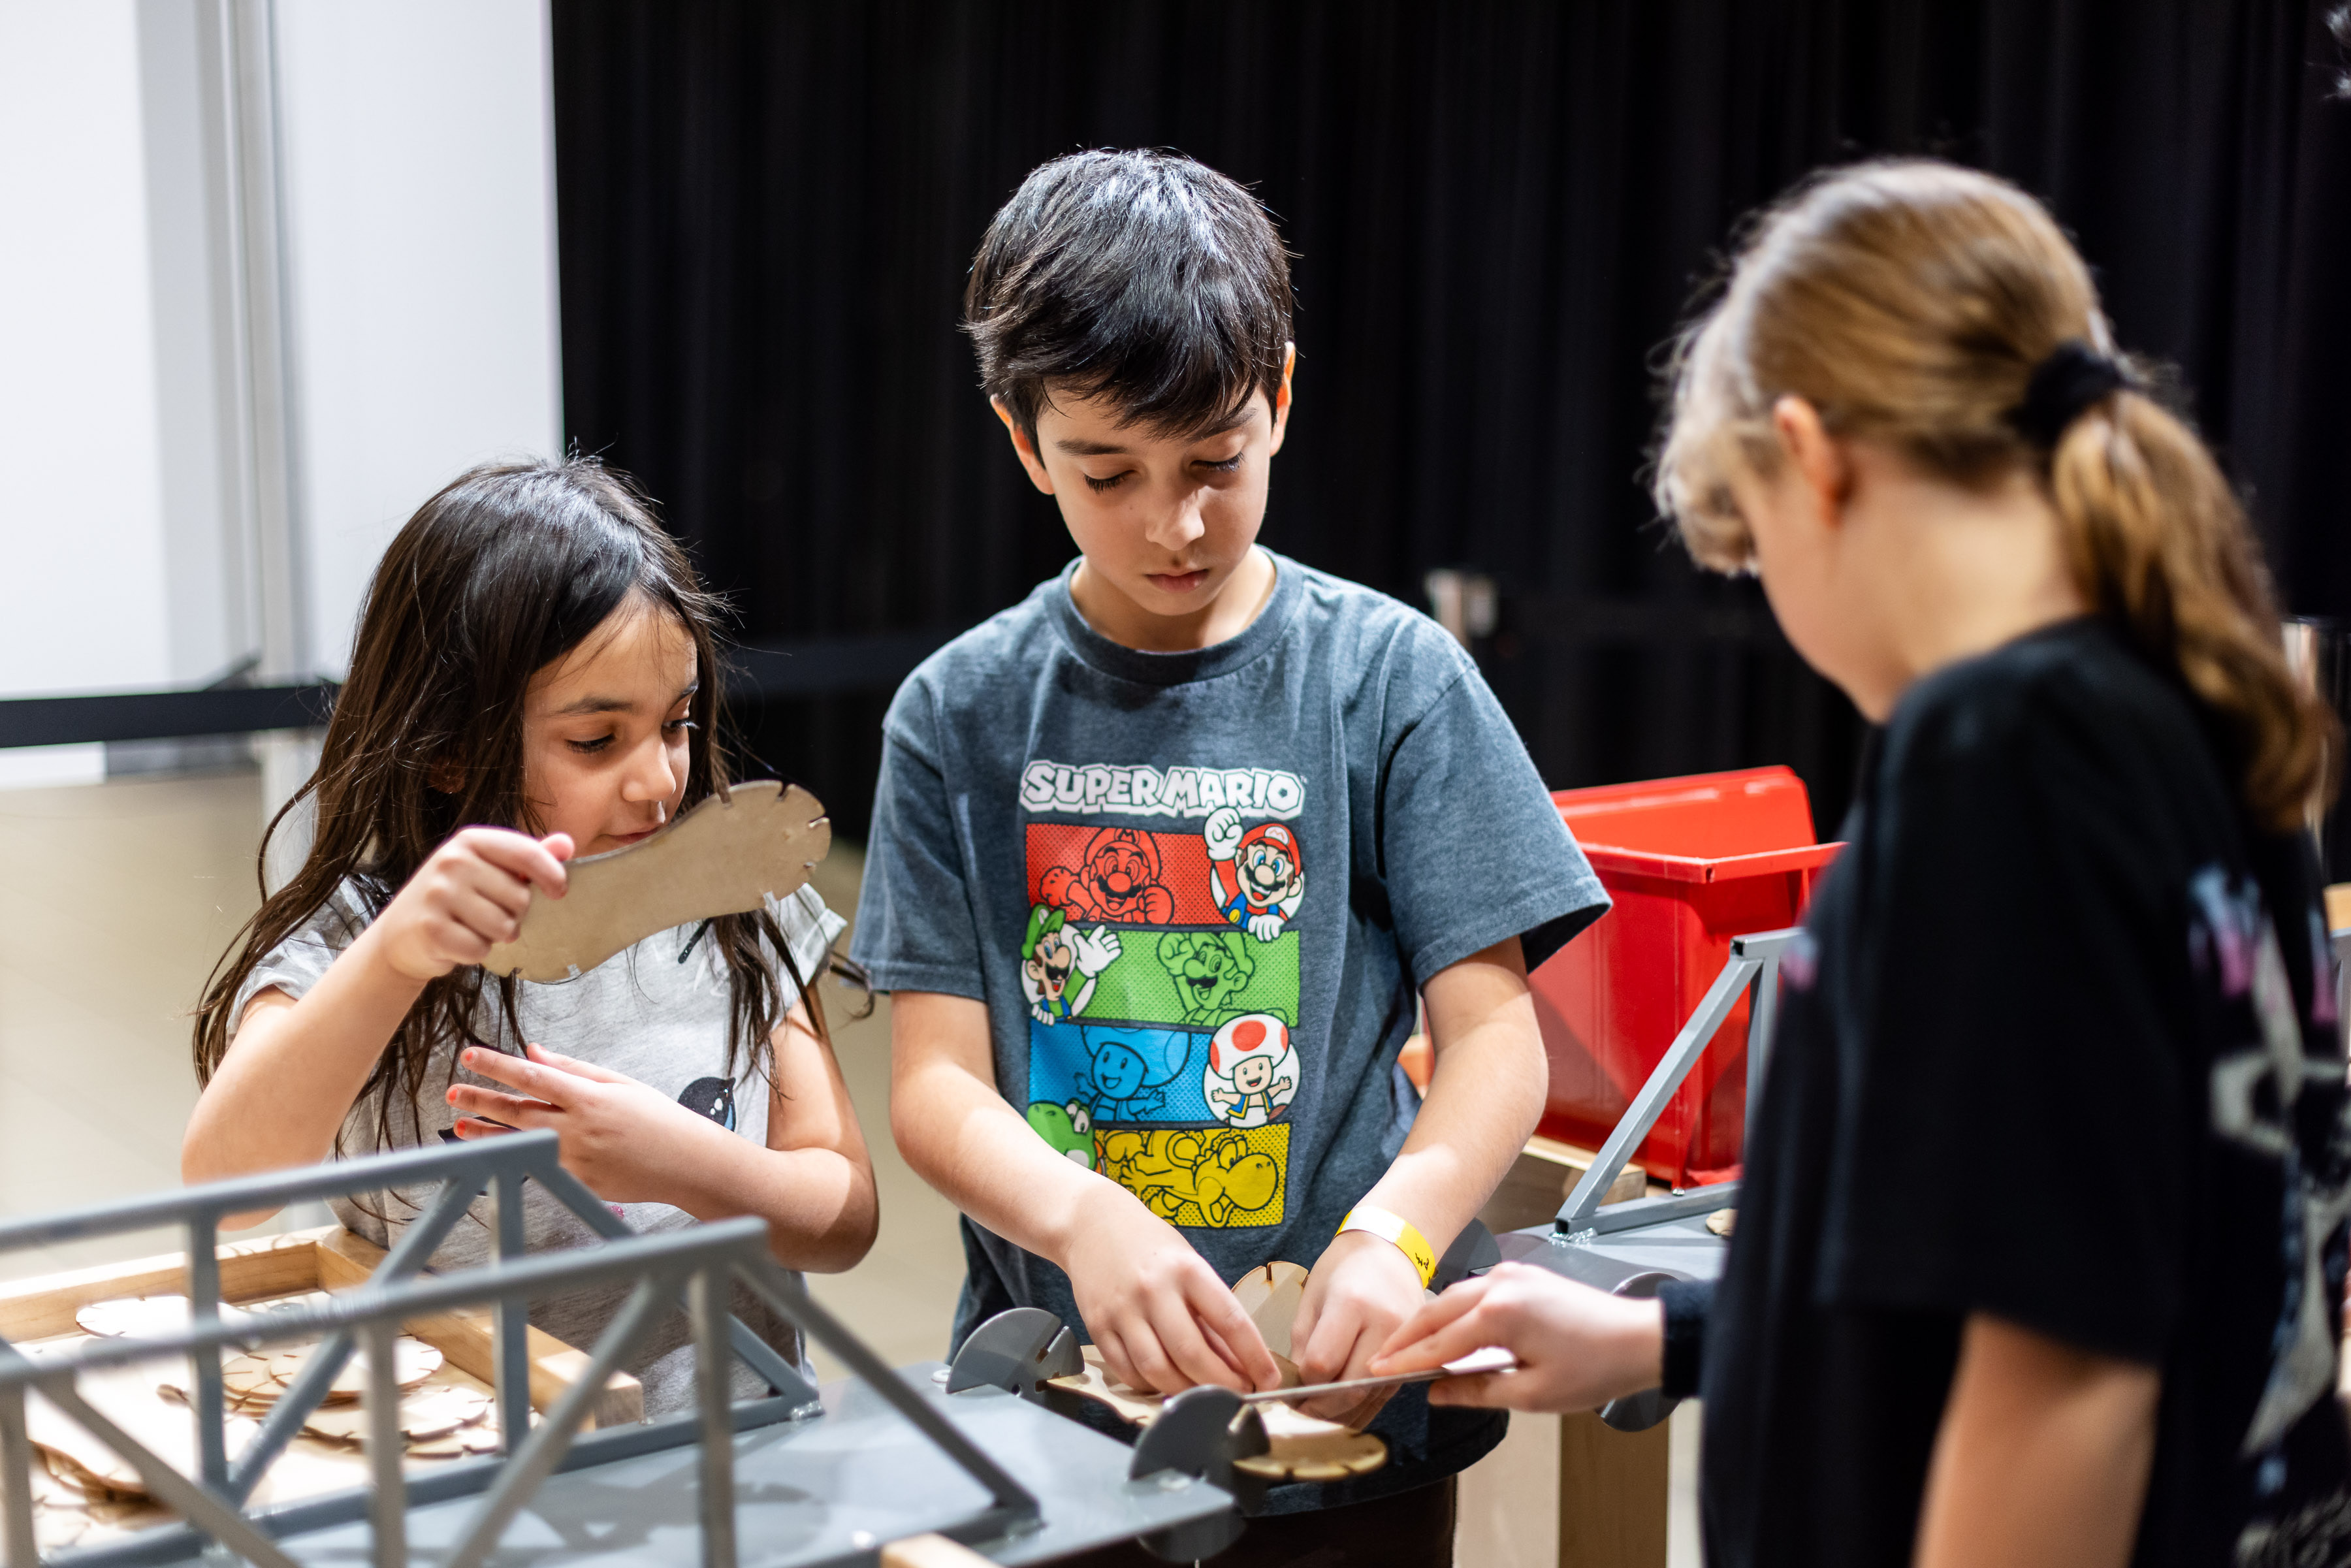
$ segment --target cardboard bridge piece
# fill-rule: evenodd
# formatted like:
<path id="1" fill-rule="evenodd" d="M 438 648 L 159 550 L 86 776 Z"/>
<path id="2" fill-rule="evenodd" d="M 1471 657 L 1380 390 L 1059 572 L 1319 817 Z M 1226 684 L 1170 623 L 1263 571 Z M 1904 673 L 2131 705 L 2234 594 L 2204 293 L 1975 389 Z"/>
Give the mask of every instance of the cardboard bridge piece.
<path id="1" fill-rule="evenodd" d="M 1256 1407 L 1268 1447 L 1261 1452 L 1234 1458 L 1231 1468 L 1266 1480 L 1340 1480 L 1378 1469 L 1387 1458 L 1385 1442 L 1347 1423 L 1316 1418 L 1280 1403 L 1268 1403 Z M 1301 1382 L 1291 1359 L 1291 1327 L 1309 1273 L 1299 1265 L 1277 1260 L 1252 1270 L 1234 1286 L 1234 1294 L 1257 1325 L 1283 1372 L 1286 1385 Z M 1082 1371 L 1049 1380 L 1045 1386 L 1104 1406 L 1128 1423 L 1147 1428 L 1158 1420 L 1170 1401 L 1167 1396 L 1136 1391 L 1113 1380 L 1095 1346 L 1081 1347 Z M 1348 1414 L 1367 1421 L 1382 1401 L 1374 1400 Z"/>
<path id="2" fill-rule="evenodd" d="M 769 779 L 734 785 L 728 798 L 707 798 L 653 836 L 619 851 L 570 862 L 568 892 L 559 900 L 534 894 L 514 942 L 494 946 L 483 965 L 489 972 L 542 983 L 560 981 L 594 967 L 651 935 L 700 920 L 758 910 L 768 897 L 784 898 L 799 888 L 830 848 L 830 825 L 820 803 L 805 789 Z"/>

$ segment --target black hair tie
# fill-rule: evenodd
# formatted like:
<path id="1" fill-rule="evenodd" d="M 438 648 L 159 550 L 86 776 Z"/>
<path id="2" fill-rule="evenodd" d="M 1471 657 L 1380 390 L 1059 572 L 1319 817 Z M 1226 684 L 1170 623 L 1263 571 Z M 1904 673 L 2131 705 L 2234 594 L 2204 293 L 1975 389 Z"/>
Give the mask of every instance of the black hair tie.
<path id="1" fill-rule="evenodd" d="M 2136 381 L 2121 362 L 2077 338 L 2061 342 L 2032 371 L 2022 402 L 2008 412 L 2006 421 L 2036 447 L 2053 451 L 2066 430 L 2087 408 L 2117 391 L 2136 387 Z"/>

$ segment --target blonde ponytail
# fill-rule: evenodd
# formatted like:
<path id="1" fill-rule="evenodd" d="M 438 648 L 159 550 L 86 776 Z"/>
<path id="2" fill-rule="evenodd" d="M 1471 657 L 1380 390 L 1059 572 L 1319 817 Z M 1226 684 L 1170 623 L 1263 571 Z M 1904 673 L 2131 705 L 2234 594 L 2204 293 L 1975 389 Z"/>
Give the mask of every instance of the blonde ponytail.
<path id="1" fill-rule="evenodd" d="M 2069 567 L 2085 599 L 2161 666 L 2171 669 L 2212 715 L 2231 752 L 2239 792 L 2255 820 L 2278 831 L 2301 827 L 2313 805 L 2330 799 L 2340 729 L 2330 709 L 2288 672 L 2266 570 L 2241 509 L 2204 444 L 2179 420 L 2137 389 L 2113 390 L 2073 414 L 2050 442 L 2028 436 L 2017 421 L 2036 371 L 2069 343 L 2109 355 L 2110 339 L 2086 267 L 2039 203 L 2003 181 L 1951 165 L 1921 161 L 1871 163 L 1819 176 L 1761 217 L 1741 250 L 1721 298 L 1683 334 L 1672 361 L 1669 413 L 1656 467 L 1655 496 L 1698 561 L 1722 571 L 1751 567 L 1753 542 L 1727 481 L 1737 465 L 1768 477 L 1782 460 L 1769 410 L 1786 394 L 1806 399 L 1833 434 L 1884 444 L 1926 474 L 1967 487 L 1995 486 L 2020 469 L 2037 475 L 2061 518 Z"/>
<path id="2" fill-rule="evenodd" d="M 2330 796 L 2335 716 L 2286 666 L 2268 576 L 2241 508 L 2206 446 L 2176 417 L 2143 393 L 2125 390 L 2072 422 L 2050 458 L 2049 485 L 2074 580 L 2095 610 L 2127 629 L 2142 649 L 2168 663 L 2220 722 L 2240 764 L 2240 790 L 2254 818 L 2280 831 L 2302 826 L 2312 805 Z"/>

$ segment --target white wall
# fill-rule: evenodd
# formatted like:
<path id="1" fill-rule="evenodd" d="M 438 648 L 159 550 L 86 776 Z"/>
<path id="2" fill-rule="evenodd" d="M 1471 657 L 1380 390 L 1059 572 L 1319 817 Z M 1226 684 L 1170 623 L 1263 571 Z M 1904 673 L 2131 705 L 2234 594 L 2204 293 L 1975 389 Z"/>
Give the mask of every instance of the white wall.
<path id="1" fill-rule="evenodd" d="M 136 26 L 132 0 L 94 0 L 62 6 L 45 0 L 0 0 L 0 690 L 11 694 L 153 685 L 168 675 L 157 423 Z M 0 757 L 0 781 L 14 774 L 46 782 L 85 775 L 97 765 L 92 748 Z"/>
<path id="2" fill-rule="evenodd" d="M 251 498 L 229 473 L 238 459 L 231 271 L 222 248 L 236 223 L 221 168 L 219 33 L 222 0 L 0 0 L 0 695 L 199 685 L 258 648 Z M 299 667 L 341 674 L 359 596 L 383 543 L 414 507 L 465 466 L 496 455 L 555 453 L 560 445 L 548 27 L 545 0 L 277 0 L 275 9 L 277 187 Z M 97 766 L 91 747 L 65 756 L 0 752 L 0 783 L 82 775 Z"/>
<path id="3" fill-rule="evenodd" d="M 340 674 L 367 575 L 391 536 L 416 506 L 469 465 L 501 455 L 553 455 L 560 446 L 548 25 L 542 0 L 297 0 L 277 9 L 281 189 L 308 665 Z"/>

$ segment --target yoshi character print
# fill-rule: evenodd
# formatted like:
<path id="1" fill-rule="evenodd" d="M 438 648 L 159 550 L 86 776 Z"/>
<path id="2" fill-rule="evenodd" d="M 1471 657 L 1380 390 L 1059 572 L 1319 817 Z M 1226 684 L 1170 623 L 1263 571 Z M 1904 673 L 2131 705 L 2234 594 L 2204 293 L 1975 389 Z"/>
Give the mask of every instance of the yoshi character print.
<path id="1" fill-rule="evenodd" d="M 1059 1154 L 1116 1179 L 1172 1224 L 1217 1228 L 1280 1226 L 1286 1217 L 1290 1107 L 1301 1088 L 1302 1063 L 1292 1032 L 1299 1027 L 1302 936 L 1295 922 L 1308 896 L 1308 859 L 1299 824 L 1306 789 L 1293 773 L 1260 768 L 1074 765 L 1032 760 L 1022 775 L 1028 905 L 1019 978 L 1029 1013 L 1028 1121 Z"/>

